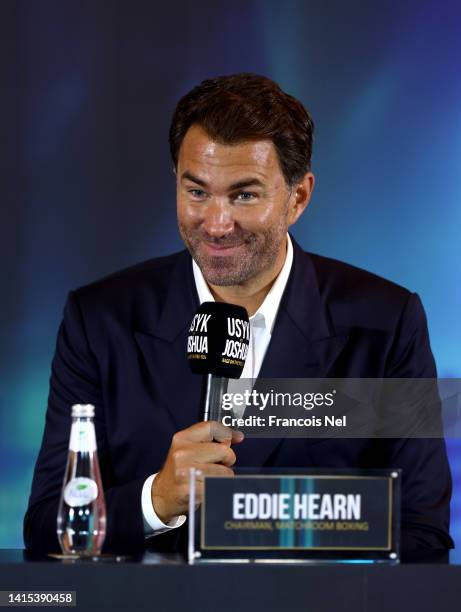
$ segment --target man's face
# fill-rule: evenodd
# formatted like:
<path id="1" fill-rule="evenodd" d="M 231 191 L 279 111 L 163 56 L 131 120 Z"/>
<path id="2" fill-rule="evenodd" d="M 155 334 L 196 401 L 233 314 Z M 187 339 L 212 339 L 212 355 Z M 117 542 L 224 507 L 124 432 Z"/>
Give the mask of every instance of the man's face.
<path id="1" fill-rule="evenodd" d="M 285 182 L 273 143 L 267 140 L 245 142 L 237 145 L 225 145 L 214 142 L 200 126 L 194 125 L 188 130 L 180 148 L 177 171 L 177 209 L 179 230 L 182 238 L 208 283 L 219 286 L 241 285 L 270 271 L 285 250 L 287 228 L 296 220 L 300 213 L 295 214 L 290 205 L 292 195 Z"/>

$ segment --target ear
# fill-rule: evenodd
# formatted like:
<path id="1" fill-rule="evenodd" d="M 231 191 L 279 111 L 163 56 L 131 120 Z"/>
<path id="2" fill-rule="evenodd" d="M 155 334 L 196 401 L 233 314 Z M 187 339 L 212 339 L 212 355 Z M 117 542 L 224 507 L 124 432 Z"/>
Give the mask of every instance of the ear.
<path id="1" fill-rule="evenodd" d="M 307 172 L 302 179 L 293 189 L 292 195 L 289 202 L 288 221 L 289 225 L 293 225 L 299 218 L 309 203 L 315 184 L 315 178 L 312 172 Z"/>

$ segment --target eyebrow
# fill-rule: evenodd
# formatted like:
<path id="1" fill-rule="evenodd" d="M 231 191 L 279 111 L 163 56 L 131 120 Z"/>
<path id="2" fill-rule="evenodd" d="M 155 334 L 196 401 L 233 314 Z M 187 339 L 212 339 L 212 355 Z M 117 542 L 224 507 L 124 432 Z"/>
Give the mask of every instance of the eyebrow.
<path id="1" fill-rule="evenodd" d="M 240 180 L 230 185 L 228 189 L 229 191 L 233 191 L 239 189 L 251 186 L 255 186 L 264 187 L 264 184 L 258 178 L 254 177 L 249 177 Z M 189 171 L 185 171 L 181 176 L 181 180 L 187 179 L 203 187 L 207 187 L 207 183 L 195 176 L 191 173 Z"/>

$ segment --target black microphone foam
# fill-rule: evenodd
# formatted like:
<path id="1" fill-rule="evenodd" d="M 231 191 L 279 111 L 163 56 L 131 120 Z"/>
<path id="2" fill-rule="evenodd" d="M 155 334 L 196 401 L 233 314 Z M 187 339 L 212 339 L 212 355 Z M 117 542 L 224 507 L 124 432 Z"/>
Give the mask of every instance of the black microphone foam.
<path id="1" fill-rule="evenodd" d="M 245 308 L 232 304 L 217 302 L 203 302 L 199 308 L 190 325 L 187 346 L 187 357 L 192 372 L 198 374 L 212 374 L 216 376 L 227 378 L 240 378 L 248 351 L 250 338 L 250 326 L 248 314 Z"/>

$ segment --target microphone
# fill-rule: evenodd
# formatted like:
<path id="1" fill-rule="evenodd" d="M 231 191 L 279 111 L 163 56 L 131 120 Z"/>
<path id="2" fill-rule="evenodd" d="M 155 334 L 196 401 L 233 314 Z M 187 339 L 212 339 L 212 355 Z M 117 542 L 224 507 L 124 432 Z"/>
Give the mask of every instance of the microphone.
<path id="1" fill-rule="evenodd" d="M 237 305 L 219 302 L 203 302 L 192 320 L 189 330 L 187 345 L 187 358 L 192 372 L 196 374 L 203 374 L 207 376 L 206 394 L 203 421 L 219 420 L 222 403 L 222 398 L 227 389 L 229 378 L 240 378 L 243 371 L 250 341 L 250 324 L 248 314 L 245 308 Z"/>

